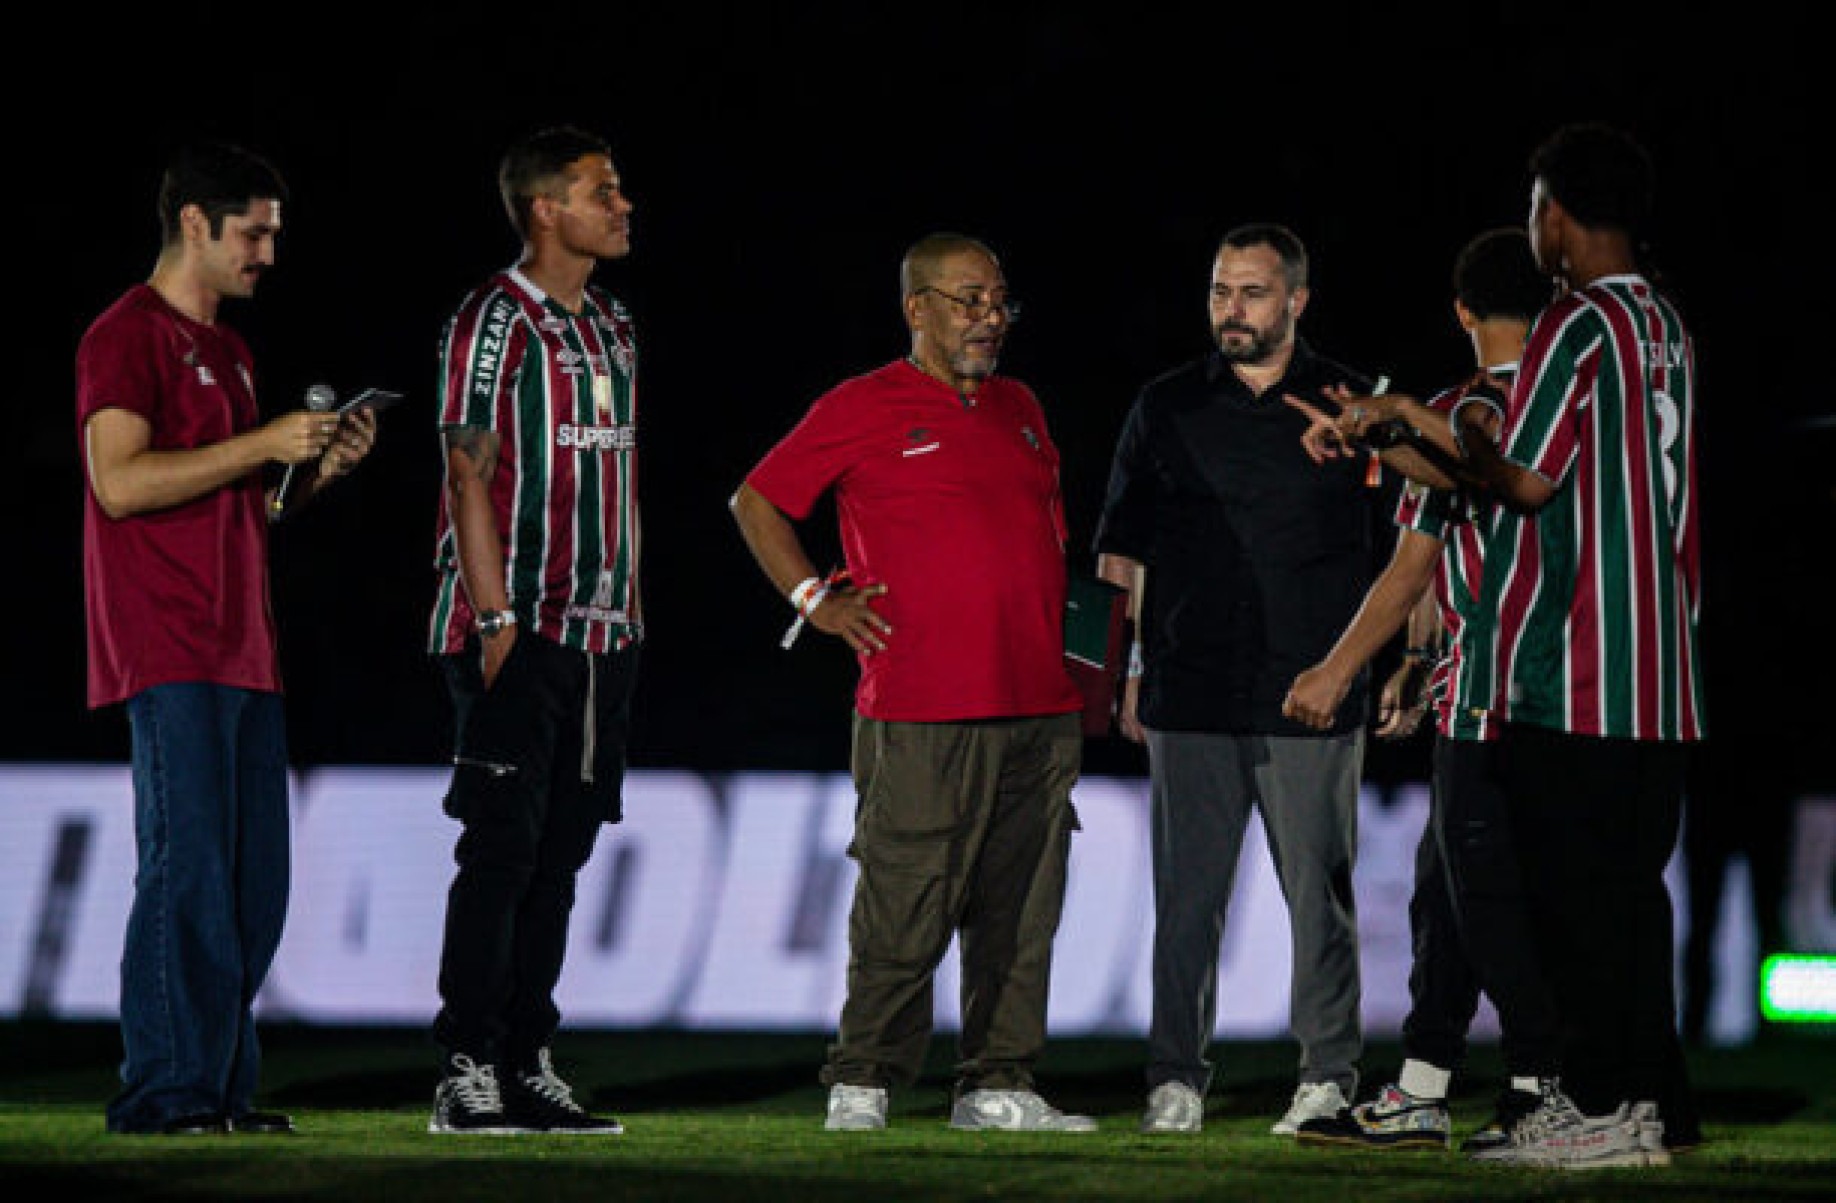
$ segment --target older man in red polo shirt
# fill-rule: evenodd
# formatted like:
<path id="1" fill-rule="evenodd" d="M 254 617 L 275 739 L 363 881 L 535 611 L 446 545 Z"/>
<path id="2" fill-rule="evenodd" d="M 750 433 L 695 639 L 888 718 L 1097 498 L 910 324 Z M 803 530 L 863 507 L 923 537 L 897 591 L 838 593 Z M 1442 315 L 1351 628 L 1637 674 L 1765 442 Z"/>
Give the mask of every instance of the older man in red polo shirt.
<path id="1" fill-rule="evenodd" d="M 750 473 L 731 501 L 742 534 L 767 575 L 810 625 L 846 641 L 860 659 L 852 765 L 860 799 L 851 853 L 861 868 L 851 914 L 847 997 L 823 1078 L 830 1088 L 826 1126 L 835 1131 L 885 1127 L 889 1088 L 916 1078 L 931 1034 L 933 976 L 954 935 L 961 935 L 963 1053 L 950 1125 L 967 1129 L 1090 1131 L 1094 1120 L 1057 1111 L 1036 1093 L 1031 1072 L 1044 1043 L 1051 946 L 1061 910 L 1074 812 L 1069 798 L 1081 758 L 1080 694 L 1064 667 L 1065 529 L 1056 455 L 1038 401 L 1024 384 L 993 374 L 1002 343 L 1017 312 L 996 258 L 985 245 L 958 234 L 933 234 L 915 243 L 902 262 L 903 311 L 912 336 L 910 355 L 832 388 Z M 832 580 L 818 576 L 793 527 L 833 488 L 848 573 Z"/>

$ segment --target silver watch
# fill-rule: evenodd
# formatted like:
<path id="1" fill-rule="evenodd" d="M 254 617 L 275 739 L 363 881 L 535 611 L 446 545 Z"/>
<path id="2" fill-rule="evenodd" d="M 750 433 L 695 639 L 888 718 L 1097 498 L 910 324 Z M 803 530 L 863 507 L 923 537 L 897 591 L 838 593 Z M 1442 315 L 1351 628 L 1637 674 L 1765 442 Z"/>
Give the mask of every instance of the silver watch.
<path id="1" fill-rule="evenodd" d="M 477 615 L 476 624 L 477 630 L 485 637 L 494 637 L 506 628 L 515 624 L 516 620 L 514 612 L 510 610 L 482 611 Z"/>

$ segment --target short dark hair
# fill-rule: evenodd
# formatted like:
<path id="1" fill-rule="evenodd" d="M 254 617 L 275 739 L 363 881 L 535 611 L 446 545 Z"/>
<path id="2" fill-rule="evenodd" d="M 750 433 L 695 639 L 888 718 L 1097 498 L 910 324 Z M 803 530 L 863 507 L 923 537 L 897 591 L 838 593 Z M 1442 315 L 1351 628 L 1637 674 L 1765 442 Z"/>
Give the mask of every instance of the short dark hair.
<path id="1" fill-rule="evenodd" d="M 1458 300 L 1479 319 L 1499 317 L 1530 321 L 1550 302 L 1553 291 L 1552 281 L 1538 269 L 1527 233 L 1519 226 L 1488 230 L 1475 237 L 1459 252 L 1453 272 L 1453 289 Z"/>
<path id="2" fill-rule="evenodd" d="M 1225 234 L 1219 248 L 1220 253 L 1225 248 L 1241 250 L 1256 246 L 1267 246 L 1276 252 L 1281 261 L 1285 280 L 1290 291 L 1307 286 L 1309 269 L 1308 255 L 1303 243 L 1295 233 L 1285 226 L 1273 223 L 1250 223 L 1236 227 Z"/>
<path id="3" fill-rule="evenodd" d="M 978 252 L 997 264 L 998 259 L 990 248 L 978 239 L 958 233 L 943 231 L 926 235 L 913 244 L 902 257 L 900 272 L 901 295 L 908 296 L 934 284 L 944 259 L 962 252 Z"/>
<path id="4" fill-rule="evenodd" d="M 1529 164 L 1530 172 L 1579 224 L 1590 229 L 1614 229 L 1635 237 L 1643 233 L 1654 204 L 1654 173 L 1650 157 L 1640 144 L 1624 131 L 1598 122 L 1578 122 L 1558 128 L 1533 152 Z"/>
<path id="5" fill-rule="evenodd" d="M 557 126 L 540 130 L 525 137 L 510 147 L 501 160 L 498 177 L 500 191 L 511 222 L 518 234 L 527 238 L 533 201 L 537 196 L 553 194 L 571 164 L 588 155 L 610 156 L 610 147 L 604 139 L 572 126 Z"/>
<path id="6" fill-rule="evenodd" d="M 265 159 L 230 142 L 202 141 L 181 146 L 170 158 L 162 179 L 157 204 L 164 245 L 178 242 L 181 232 L 179 215 L 187 205 L 197 204 L 208 218 L 210 237 L 220 238 L 224 217 L 245 215 L 251 202 L 257 199 L 287 200 L 287 188 L 277 169 Z"/>

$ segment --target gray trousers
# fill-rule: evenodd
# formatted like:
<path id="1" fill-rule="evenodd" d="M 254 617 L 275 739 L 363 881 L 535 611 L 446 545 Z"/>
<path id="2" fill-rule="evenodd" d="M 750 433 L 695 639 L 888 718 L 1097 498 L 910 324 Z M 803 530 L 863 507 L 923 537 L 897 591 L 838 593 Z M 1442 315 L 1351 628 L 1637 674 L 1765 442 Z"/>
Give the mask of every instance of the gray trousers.
<path id="1" fill-rule="evenodd" d="M 1300 1046 L 1299 1077 L 1302 1082 L 1335 1081 L 1351 1096 L 1362 1048 L 1358 946 L 1352 878 L 1356 847 L 1356 806 L 1363 754 L 1363 732 L 1331 737 L 1297 737 L 1149 731 L 1151 830 L 1156 922 L 1153 951 L 1153 1004 L 1149 1043 L 1148 1085 L 1177 1080 L 1205 1093 L 1213 1067 L 1203 1058 L 1216 1023 L 1218 958 L 1242 840 L 1252 806 L 1259 808 L 1278 879 L 1288 907 L 1292 942 L 1291 1029 Z"/>
<path id="2" fill-rule="evenodd" d="M 1083 741 L 1079 716 L 1074 714 L 952 723 L 881 722 L 856 715 L 852 767 L 859 798 L 851 853 L 860 868 L 850 916 L 846 999 L 822 1079 L 827 1085 L 908 1085 L 920 1072 L 932 1030 L 934 972 L 957 936 L 962 965 L 959 1093 L 977 1089 L 1028 1089 L 1045 1040 L 1051 954 L 1064 896 L 1071 835 L 1078 823 L 1069 797 L 1079 772 Z"/>

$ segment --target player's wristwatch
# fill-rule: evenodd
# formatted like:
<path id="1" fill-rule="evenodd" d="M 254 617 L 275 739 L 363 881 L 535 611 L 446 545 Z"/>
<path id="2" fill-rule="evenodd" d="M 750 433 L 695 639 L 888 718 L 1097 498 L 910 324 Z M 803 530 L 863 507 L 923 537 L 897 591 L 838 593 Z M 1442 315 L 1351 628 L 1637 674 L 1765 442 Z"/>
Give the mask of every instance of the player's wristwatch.
<path id="1" fill-rule="evenodd" d="M 488 638 L 498 635 L 505 629 L 515 624 L 516 617 L 513 611 L 507 610 L 483 611 L 477 615 L 476 626 L 480 634 Z"/>

